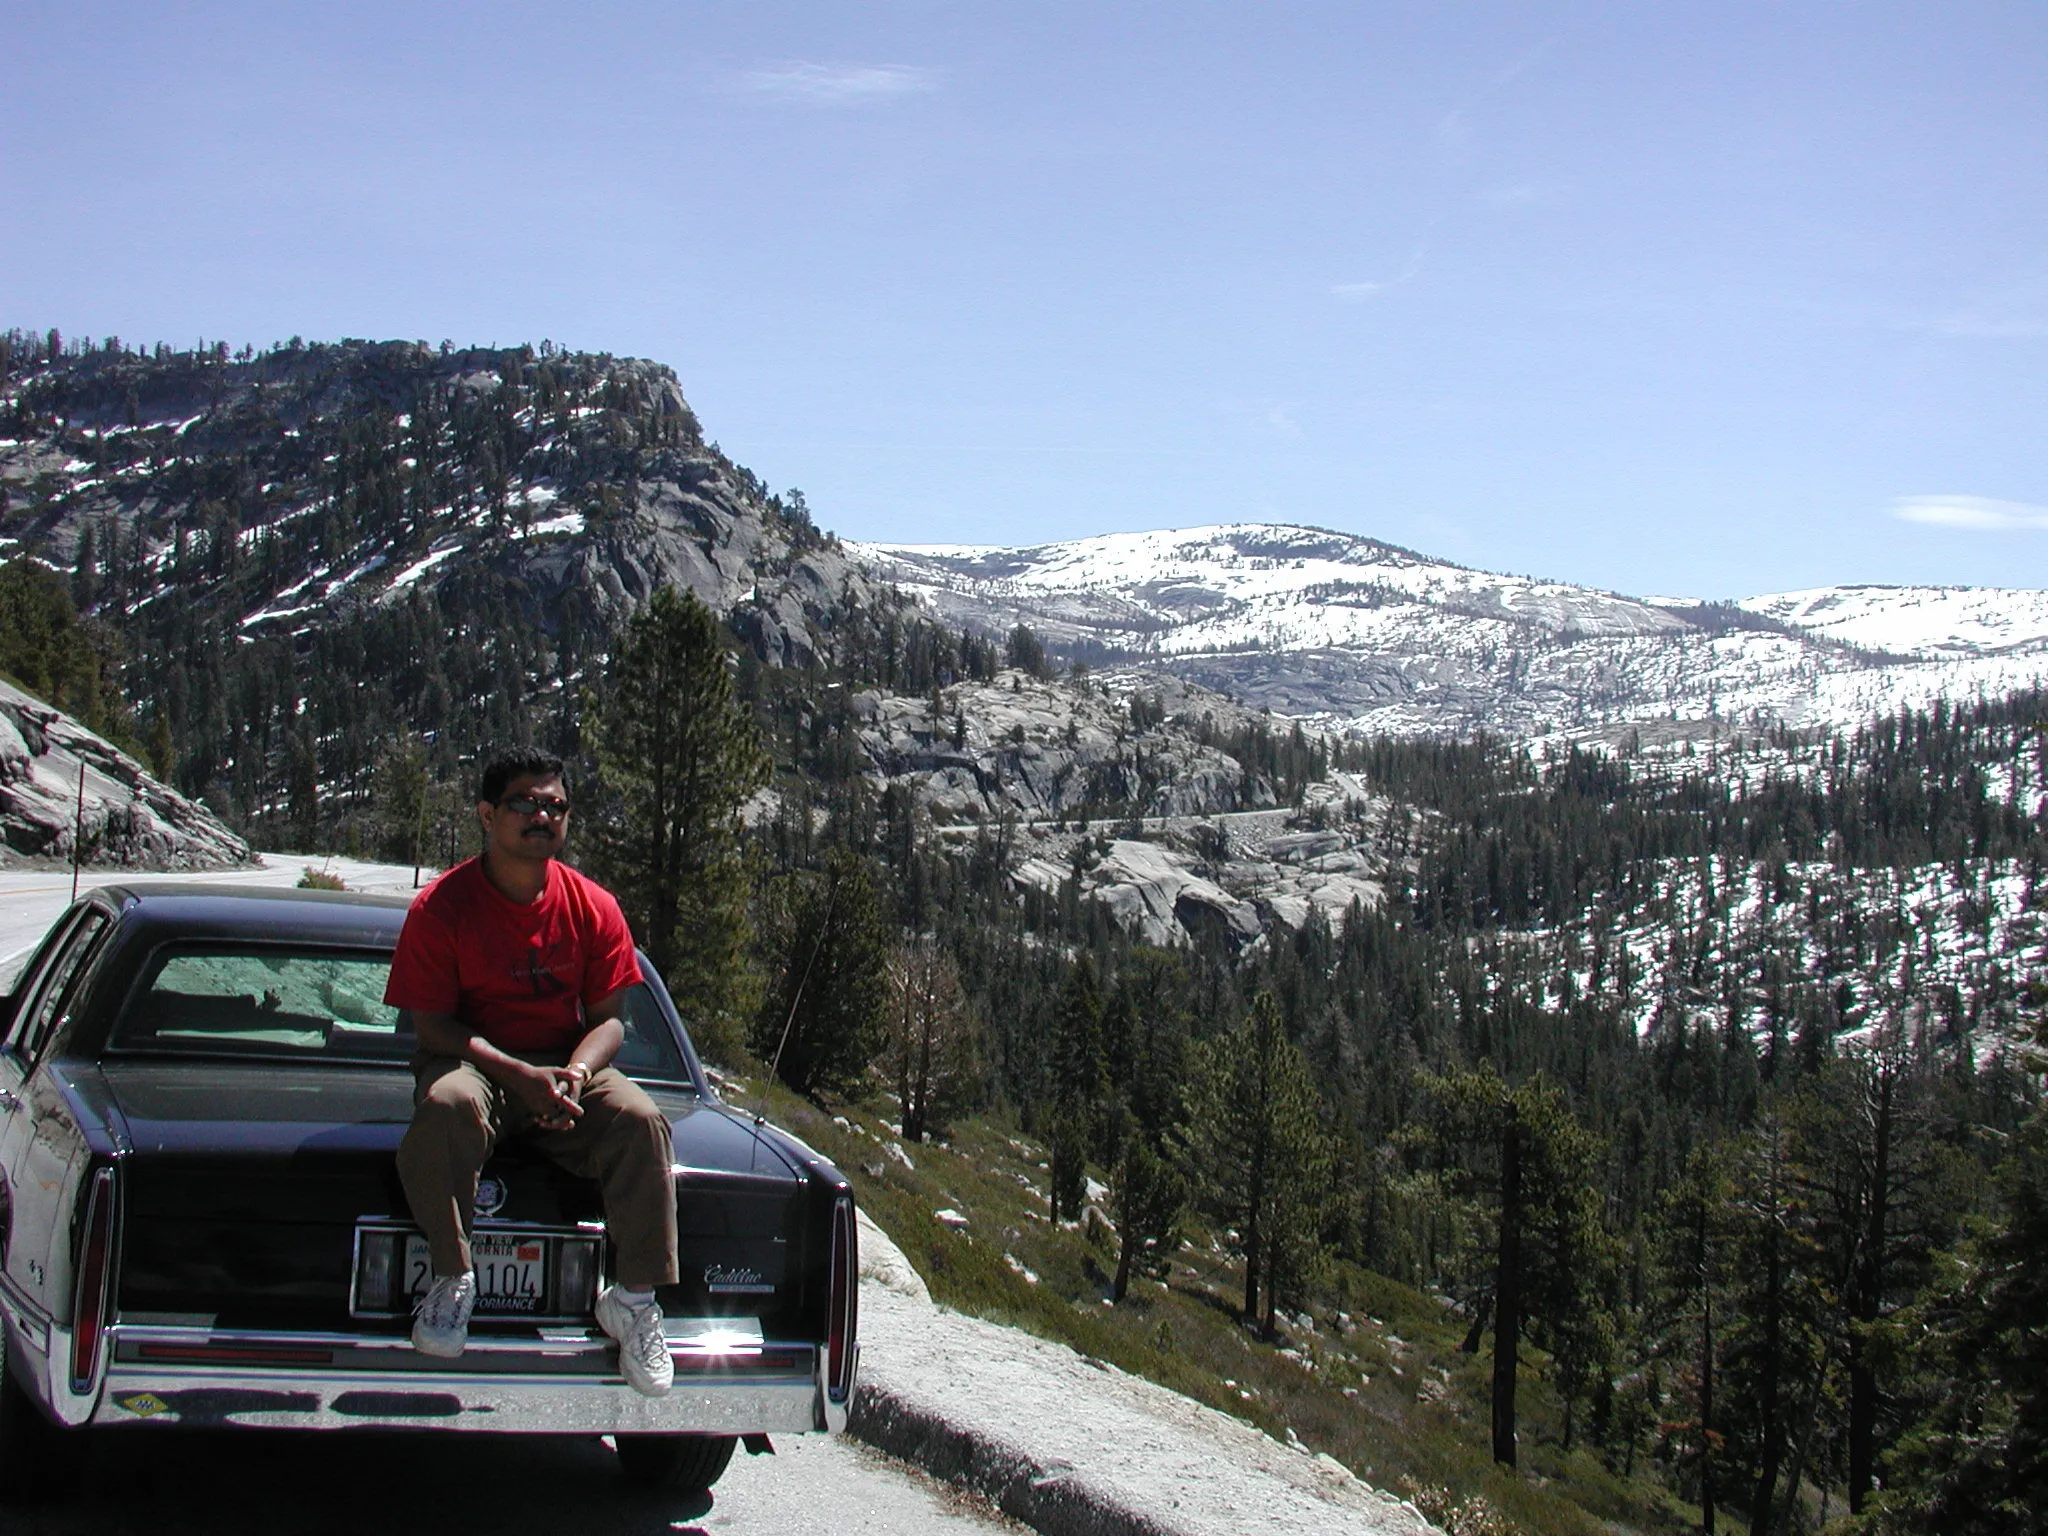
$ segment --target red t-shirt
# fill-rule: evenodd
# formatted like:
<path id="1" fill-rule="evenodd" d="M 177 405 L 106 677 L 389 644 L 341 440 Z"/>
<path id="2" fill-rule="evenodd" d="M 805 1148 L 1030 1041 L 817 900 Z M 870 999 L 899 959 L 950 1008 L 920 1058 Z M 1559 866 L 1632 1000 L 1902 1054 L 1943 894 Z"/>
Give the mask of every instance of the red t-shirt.
<path id="1" fill-rule="evenodd" d="M 615 897 L 594 882 L 551 859 L 544 891 L 531 903 L 518 904 L 496 890 L 475 858 L 453 867 L 422 890 L 409 909 L 392 962 L 384 1000 L 391 1007 L 449 1014 L 496 1046 L 513 1053 L 568 1050 L 582 1036 L 584 1005 L 643 979 L 629 930 Z"/>

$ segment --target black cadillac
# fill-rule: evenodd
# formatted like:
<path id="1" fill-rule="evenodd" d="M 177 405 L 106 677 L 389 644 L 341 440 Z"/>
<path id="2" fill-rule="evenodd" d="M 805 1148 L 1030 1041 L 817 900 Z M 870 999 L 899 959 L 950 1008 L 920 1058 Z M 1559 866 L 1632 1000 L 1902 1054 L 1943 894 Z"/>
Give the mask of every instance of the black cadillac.
<path id="1" fill-rule="evenodd" d="M 646 1399 L 625 1386 L 614 1346 L 590 1315 L 611 1259 L 595 1187 L 512 1145 L 486 1166 L 476 1209 L 478 1300 L 468 1348 L 458 1360 L 429 1359 L 410 1347 L 410 1313 L 429 1271 L 398 1182 L 393 1155 L 411 1112 L 409 1022 L 380 1001 L 404 900 L 317 892 L 158 884 L 95 889 L 57 922 L 0 1005 L 0 1296 L 6 1361 L 0 1392 L 0 1491 L 24 1488 L 67 1462 L 84 1431 L 177 1425 L 612 1435 L 624 1472 L 638 1481 L 702 1489 L 724 1470 L 737 1439 L 844 1428 L 857 1361 L 855 1216 L 848 1181 L 802 1142 L 717 1100 L 654 970 L 630 995 L 620 1067 L 653 1094 L 672 1123 L 683 1282 L 661 1291 L 676 1379 L 670 1396 Z"/>

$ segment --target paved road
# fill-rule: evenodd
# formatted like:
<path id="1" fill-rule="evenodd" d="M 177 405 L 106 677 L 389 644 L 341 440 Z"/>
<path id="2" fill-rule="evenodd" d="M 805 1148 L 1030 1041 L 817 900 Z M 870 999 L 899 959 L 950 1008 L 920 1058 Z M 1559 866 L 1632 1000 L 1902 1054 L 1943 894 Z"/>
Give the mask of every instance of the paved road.
<path id="1" fill-rule="evenodd" d="M 779 1437 L 773 1457 L 740 1454 L 708 1496 L 684 1497 L 636 1491 L 622 1483 L 611 1451 L 599 1441 L 513 1437 L 139 1429 L 105 1434 L 91 1447 L 81 1491 L 71 1498 L 23 1507 L 0 1507 L 0 1529 L 25 1536 L 521 1536 L 528 1532 L 615 1536 L 968 1536 L 1025 1529 L 857 1442 L 816 1436 Z"/>
<path id="2" fill-rule="evenodd" d="M 335 858 L 269 854 L 264 866 L 193 874 L 135 872 L 88 869 L 81 874 L 80 891 L 102 884 L 195 880 L 226 886 L 294 886 L 307 866 L 332 872 L 343 878 L 351 889 L 410 896 L 415 874 L 410 866 L 392 866 Z M 0 987 L 6 986 L 53 921 L 68 907 L 71 898 L 72 878 L 68 872 L 0 868 Z"/>

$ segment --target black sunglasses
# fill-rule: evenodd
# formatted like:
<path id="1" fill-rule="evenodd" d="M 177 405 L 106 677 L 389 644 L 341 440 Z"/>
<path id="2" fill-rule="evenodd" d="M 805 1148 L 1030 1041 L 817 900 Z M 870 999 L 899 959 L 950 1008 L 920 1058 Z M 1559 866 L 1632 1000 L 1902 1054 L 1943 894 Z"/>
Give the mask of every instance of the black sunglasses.
<path id="1" fill-rule="evenodd" d="M 516 795 L 500 799 L 497 803 L 500 807 L 525 817 L 533 817 L 544 814 L 557 818 L 565 818 L 571 809 L 571 803 L 566 799 L 555 797 L 538 797 L 530 795 Z"/>

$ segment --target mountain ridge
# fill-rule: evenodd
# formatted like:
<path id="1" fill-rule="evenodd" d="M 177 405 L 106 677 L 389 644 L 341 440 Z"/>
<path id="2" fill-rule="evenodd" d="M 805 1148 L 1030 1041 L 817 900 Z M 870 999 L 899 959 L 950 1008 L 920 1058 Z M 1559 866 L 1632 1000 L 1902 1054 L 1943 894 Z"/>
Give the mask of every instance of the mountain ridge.
<path id="1" fill-rule="evenodd" d="M 1015 547 L 849 543 L 852 557 L 947 620 L 992 633 L 1027 623 L 1058 651 L 1096 665 L 1167 672 L 1283 713 L 1318 717 L 1351 734 L 1592 734 L 1630 723 L 1719 729 L 1849 726 L 1875 713 L 2032 686 L 2048 673 L 2048 593 L 2014 589 L 1841 586 L 1715 602 L 1650 599 L 1457 565 L 1361 535 L 1291 524 L 1222 524 Z"/>

